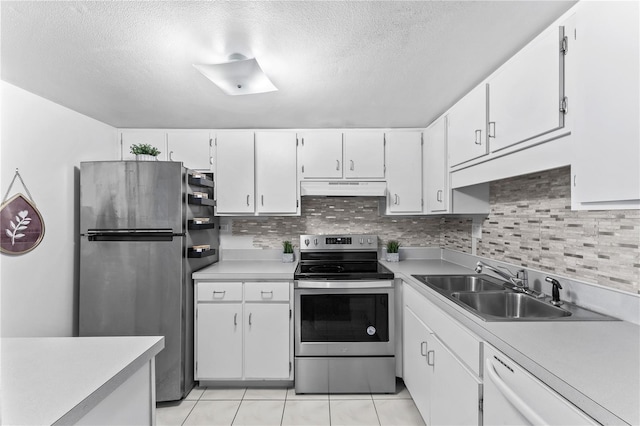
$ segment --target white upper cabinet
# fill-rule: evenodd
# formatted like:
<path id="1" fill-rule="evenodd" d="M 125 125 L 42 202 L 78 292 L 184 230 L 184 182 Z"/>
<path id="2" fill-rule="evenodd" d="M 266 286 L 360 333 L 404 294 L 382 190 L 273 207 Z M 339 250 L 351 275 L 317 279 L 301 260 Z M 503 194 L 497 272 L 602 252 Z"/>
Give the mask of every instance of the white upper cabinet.
<path id="1" fill-rule="evenodd" d="M 570 77 L 575 83 L 575 100 L 571 102 L 570 112 L 574 114 L 572 136 L 575 156 L 572 165 L 572 200 L 575 208 L 584 209 L 623 208 L 640 208 L 640 107 L 639 30 L 638 26 L 639 2 L 581 2 L 576 13 L 575 41 L 571 43 L 569 54 L 576 58 L 570 70 Z"/>
<path id="2" fill-rule="evenodd" d="M 120 132 L 120 146 L 121 154 L 120 159 L 124 161 L 136 159 L 134 154 L 131 154 L 130 150 L 132 145 L 147 144 L 156 148 L 161 151 L 158 160 L 167 160 L 166 147 L 166 132 L 163 130 L 138 130 L 133 129 Z"/>
<path id="3" fill-rule="evenodd" d="M 422 212 L 422 133 L 415 131 L 393 131 L 387 133 L 386 153 L 387 165 L 387 189 L 386 214 L 392 214 L 397 213 L 401 214 L 414 213 L 418 214 Z"/>
<path id="4" fill-rule="evenodd" d="M 215 158 L 216 168 L 215 172 L 216 214 L 231 214 L 254 213 L 254 133 L 249 131 L 218 132 L 216 139 L 216 153 Z"/>
<path id="5" fill-rule="evenodd" d="M 446 119 L 442 117 L 428 127 L 424 133 L 424 147 L 423 145 L 424 157 L 423 161 L 424 169 L 424 179 L 423 186 L 424 190 L 425 208 L 425 213 L 443 213 L 448 212 L 449 208 L 448 179 L 448 174 L 446 166 Z"/>
<path id="6" fill-rule="evenodd" d="M 564 104 L 564 27 L 552 26 L 544 32 L 501 67 L 489 80 L 489 124 L 488 128 L 490 149 L 495 152 L 510 146 L 548 133 L 564 127 Z"/>
<path id="7" fill-rule="evenodd" d="M 267 213 L 296 214 L 298 202 L 297 194 L 296 151 L 296 134 L 292 132 L 255 132 L 255 161 L 256 183 L 256 213 Z"/>
<path id="8" fill-rule="evenodd" d="M 448 127 L 449 166 L 455 166 L 482 156 L 488 153 L 486 140 L 487 116 L 486 87 L 484 83 L 475 88 L 456 104 L 452 107 L 447 115 Z"/>
<path id="9" fill-rule="evenodd" d="M 211 136 L 209 130 L 200 130 L 196 131 L 171 131 L 167 133 L 167 160 L 182 162 L 185 167 L 195 170 L 205 170 L 207 171 L 211 169 Z"/>
<path id="10" fill-rule="evenodd" d="M 336 131 L 321 131 L 312 132 L 303 132 L 298 135 L 300 140 L 299 151 L 299 157 L 300 175 L 303 179 L 326 178 L 343 178 L 343 165 L 342 132 Z"/>
<path id="11" fill-rule="evenodd" d="M 345 132 L 344 137 L 344 177 L 358 179 L 385 179 L 384 149 L 385 137 L 383 131 L 364 131 L 362 132 Z"/>

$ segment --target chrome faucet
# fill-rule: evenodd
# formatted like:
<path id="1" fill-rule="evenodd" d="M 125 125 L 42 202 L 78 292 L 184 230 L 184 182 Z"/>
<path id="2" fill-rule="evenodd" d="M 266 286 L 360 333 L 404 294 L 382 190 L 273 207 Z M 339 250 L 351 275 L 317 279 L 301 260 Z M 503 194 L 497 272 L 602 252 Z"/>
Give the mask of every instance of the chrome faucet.
<path id="1" fill-rule="evenodd" d="M 528 284 L 528 278 L 527 271 L 523 269 L 517 271 L 515 274 L 505 267 L 494 267 L 483 262 L 478 261 L 475 268 L 475 272 L 478 273 L 482 272 L 483 268 L 489 269 L 509 282 L 514 286 L 513 289 L 514 291 L 518 291 L 526 293 L 533 293 L 533 291 L 529 289 Z M 498 269 L 497 268 L 505 269 L 505 271 Z"/>

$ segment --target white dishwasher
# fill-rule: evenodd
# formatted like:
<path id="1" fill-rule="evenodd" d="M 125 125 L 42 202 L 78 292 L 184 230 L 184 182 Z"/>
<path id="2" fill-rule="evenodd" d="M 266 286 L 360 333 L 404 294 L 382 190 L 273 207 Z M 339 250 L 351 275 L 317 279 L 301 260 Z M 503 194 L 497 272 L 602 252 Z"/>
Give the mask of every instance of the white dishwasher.
<path id="1" fill-rule="evenodd" d="M 489 345 L 485 344 L 484 373 L 483 424 L 488 426 L 501 425 L 596 425 L 599 424 L 589 417 L 546 385 L 503 354 Z"/>

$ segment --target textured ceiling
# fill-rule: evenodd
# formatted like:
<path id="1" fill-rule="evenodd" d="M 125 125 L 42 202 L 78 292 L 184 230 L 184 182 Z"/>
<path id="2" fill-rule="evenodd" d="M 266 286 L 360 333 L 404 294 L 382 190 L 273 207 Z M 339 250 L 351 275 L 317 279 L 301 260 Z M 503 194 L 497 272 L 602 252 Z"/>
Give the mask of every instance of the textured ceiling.
<path id="1" fill-rule="evenodd" d="M 313 128 L 336 127 L 423 127 L 427 125 L 575 3 L 569 1 L 325 1 L 81 2 L 1 1 L 1 79 L 115 127 L 148 128 Z M 223 62 L 233 52 L 256 58 L 280 91 L 256 95 L 228 97 L 198 72 L 191 64 Z"/>

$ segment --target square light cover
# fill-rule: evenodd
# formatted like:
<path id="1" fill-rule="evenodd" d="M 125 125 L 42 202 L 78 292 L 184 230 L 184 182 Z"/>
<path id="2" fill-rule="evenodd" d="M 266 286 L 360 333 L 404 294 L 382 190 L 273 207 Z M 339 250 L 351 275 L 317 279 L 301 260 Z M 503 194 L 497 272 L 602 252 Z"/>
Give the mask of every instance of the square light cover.
<path id="1" fill-rule="evenodd" d="M 242 59 L 220 64 L 194 64 L 193 66 L 216 85 L 225 93 L 229 95 L 241 95 L 262 93 L 274 91 L 278 90 L 264 73 L 255 58 L 249 59 Z"/>

